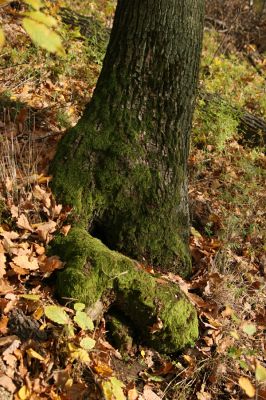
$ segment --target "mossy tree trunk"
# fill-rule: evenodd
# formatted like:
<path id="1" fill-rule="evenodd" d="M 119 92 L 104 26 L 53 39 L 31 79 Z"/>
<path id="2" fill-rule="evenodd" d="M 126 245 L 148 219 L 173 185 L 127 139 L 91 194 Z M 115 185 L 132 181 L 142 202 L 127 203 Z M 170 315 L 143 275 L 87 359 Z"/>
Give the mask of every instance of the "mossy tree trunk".
<path id="1" fill-rule="evenodd" d="M 203 0 L 119 0 L 109 44 L 101 73 L 92 99 L 77 125 L 68 131 L 60 144 L 51 168 L 53 175 L 53 188 L 58 198 L 73 206 L 77 224 L 67 237 L 58 237 L 54 242 L 53 248 L 66 264 L 66 268 L 58 274 L 57 291 L 61 297 L 74 298 L 84 302 L 92 309 L 102 300 L 104 313 L 110 307 L 128 320 L 130 326 L 136 328 L 143 341 L 161 351 L 174 352 L 197 339 L 198 327 L 196 311 L 177 285 L 157 279 L 143 270 L 139 264 L 126 256 L 186 275 L 190 273 L 191 266 L 188 245 L 189 223 L 187 193 L 187 174 L 186 167 L 189 145 L 189 138 L 198 70 L 203 24 Z M 92 236 L 100 238 L 104 243 Z"/>
<path id="2" fill-rule="evenodd" d="M 98 237 L 111 248 L 137 259 L 186 275 L 190 273 L 190 259 L 187 245 L 189 228 L 187 192 L 187 159 L 189 147 L 189 140 L 202 37 L 204 0 L 119 0 L 109 43 L 102 70 L 93 97 L 77 125 L 67 132 L 60 144 L 52 167 L 54 191 L 63 202 L 74 206 L 76 213 L 92 234 Z"/>

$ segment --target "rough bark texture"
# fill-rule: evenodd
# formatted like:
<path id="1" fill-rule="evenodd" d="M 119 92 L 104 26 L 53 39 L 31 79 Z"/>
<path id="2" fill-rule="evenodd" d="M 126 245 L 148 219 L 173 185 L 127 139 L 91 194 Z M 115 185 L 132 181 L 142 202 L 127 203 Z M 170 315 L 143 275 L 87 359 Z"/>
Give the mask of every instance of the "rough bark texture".
<path id="1" fill-rule="evenodd" d="M 136 328 L 144 342 L 163 352 L 174 352 L 197 339 L 198 329 L 196 311 L 177 286 L 168 282 L 158 281 L 127 256 L 188 275 L 191 267 L 188 245 L 189 218 L 188 213 L 186 166 L 202 35 L 203 19 L 203 0 L 119 0 L 109 44 L 101 73 L 92 99 L 79 123 L 67 133 L 60 144 L 52 166 L 53 188 L 58 198 L 74 207 L 76 226 L 67 237 L 58 237 L 54 244 L 54 250 L 66 263 L 66 268 L 58 274 L 57 285 L 58 294 L 62 297 L 75 298 L 94 309 L 101 299 L 106 311 L 111 304 Z"/>
<path id="2" fill-rule="evenodd" d="M 93 98 L 76 127 L 68 131 L 60 145 L 52 167 L 54 191 L 66 203 L 73 205 L 81 221 L 85 221 L 91 233 L 101 238 L 110 248 L 118 250 L 130 256 L 188 275 L 191 267 L 187 243 L 189 222 L 188 215 L 186 163 L 189 145 L 189 137 L 198 69 L 203 23 L 203 0 L 120 0 L 117 7 L 114 24 L 102 70 Z"/>

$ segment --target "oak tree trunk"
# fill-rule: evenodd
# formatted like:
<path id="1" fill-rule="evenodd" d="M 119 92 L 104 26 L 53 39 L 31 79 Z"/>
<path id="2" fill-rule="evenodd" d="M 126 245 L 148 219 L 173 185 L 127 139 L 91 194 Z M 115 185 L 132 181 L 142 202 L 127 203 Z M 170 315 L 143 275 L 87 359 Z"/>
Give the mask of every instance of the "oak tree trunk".
<path id="1" fill-rule="evenodd" d="M 91 234 L 99 238 L 109 247 L 141 261 L 186 275 L 190 273 L 191 265 L 188 247 L 189 221 L 187 190 L 187 162 L 191 124 L 198 73 L 202 37 L 204 0 L 119 0 L 109 43 L 102 70 L 92 99 L 77 125 L 68 131 L 59 145 L 52 167 L 54 191 L 63 202 L 74 206 L 75 212 Z"/>

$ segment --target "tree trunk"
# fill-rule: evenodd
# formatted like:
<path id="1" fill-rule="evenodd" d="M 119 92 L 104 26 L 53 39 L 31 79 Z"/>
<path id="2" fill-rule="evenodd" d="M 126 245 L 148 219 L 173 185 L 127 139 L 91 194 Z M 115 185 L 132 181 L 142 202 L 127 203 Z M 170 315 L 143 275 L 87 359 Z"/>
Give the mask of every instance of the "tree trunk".
<path id="1" fill-rule="evenodd" d="M 61 297 L 74 298 L 87 304 L 95 314 L 100 298 L 104 313 L 112 306 L 121 317 L 126 317 L 131 327 L 136 328 L 143 341 L 161 351 L 174 352 L 197 339 L 198 327 L 196 311 L 177 285 L 156 278 L 147 272 L 136 262 L 126 256 L 186 275 L 190 274 L 191 264 L 188 248 L 189 225 L 187 191 L 187 162 L 189 139 L 198 71 L 203 23 L 203 0 L 119 0 L 109 43 L 102 70 L 92 99 L 76 127 L 68 131 L 60 144 L 51 168 L 53 175 L 53 189 L 59 199 L 73 206 L 76 224 L 67 237 L 58 237 L 54 243 L 54 250 L 66 264 L 65 269 L 58 274 L 57 291 Z"/>
<path id="2" fill-rule="evenodd" d="M 99 238 L 108 246 L 134 258 L 186 275 L 190 273 L 191 264 L 188 248 L 189 219 L 187 193 L 187 159 L 189 147 L 189 140 L 202 37 L 204 0 L 119 0 L 117 7 L 114 23 L 103 67 L 92 99 L 76 127 L 68 131 L 60 144 L 52 167 L 54 191 L 63 202 L 74 206 L 76 214 L 88 226 L 91 233 Z"/>

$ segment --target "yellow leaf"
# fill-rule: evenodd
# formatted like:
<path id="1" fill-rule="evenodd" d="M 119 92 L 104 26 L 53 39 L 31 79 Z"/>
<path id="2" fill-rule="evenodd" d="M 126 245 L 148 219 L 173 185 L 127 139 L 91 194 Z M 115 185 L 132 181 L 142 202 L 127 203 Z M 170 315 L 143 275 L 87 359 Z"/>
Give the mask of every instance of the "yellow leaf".
<path id="1" fill-rule="evenodd" d="M 190 231 L 191 235 L 197 238 L 202 238 L 202 236 L 194 227 L 190 227 Z"/>
<path id="2" fill-rule="evenodd" d="M 28 389 L 26 385 L 22 386 L 20 390 L 19 390 L 17 394 L 20 400 L 28 400 L 30 398 L 31 394 L 30 390 Z"/>
<path id="3" fill-rule="evenodd" d="M 2 28 L 0 28 L 0 49 L 2 48 L 5 42 L 5 36 Z"/>
<path id="4" fill-rule="evenodd" d="M 25 3 L 29 5 L 36 10 L 39 10 L 42 6 L 43 8 L 43 4 L 41 0 L 24 0 Z"/>
<path id="5" fill-rule="evenodd" d="M 86 350 L 79 348 L 74 345 L 70 343 L 69 342 L 68 347 L 70 351 L 70 357 L 72 361 L 76 360 L 81 362 L 82 363 L 86 363 L 90 362 L 90 358 Z"/>
<path id="6" fill-rule="evenodd" d="M 30 358 L 34 358 L 40 360 L 40 361 L 44 361 L 44 357 L 41 356 L 41 355 L 31 348 L 25 351 L 27 352 L 27 353 Z"/>
<path id="7" fill-rule="evenodd" d="M 24 18 L 22 22 L 23 27 L 26 31 L 34 43 L 38 45 L 48 51 L 52 53 L 56 53 L 59 55 L 63 55 L 65 54 L 61 39 L 59 35 L 42 23 L 36 21 L 29 18 Z"/>
<path id="8" fill-rule="evenodd" d="M 49 15 L 47 15 L 39 11 L 32 11 L 26 14 L 28 17 L 49 27 L 53 27 L 57 26 L 57 20 L 53 17 Z"/>
<path id="9" fill-rule="evenodd" d="M 253 385 L 248 378 L 244 377 L 240 377 L 239 380 L 239 385 L 245 392 L 247 396 L 251 398 L 255 396 L 255 389 Z"/>
<path id="10" fill-rule="evenodd" d="M 266 368 L 261 365 L 261 364 L 257 362 L 255 374 L 257 381 L 262 382 L 266 382 Z"/>

